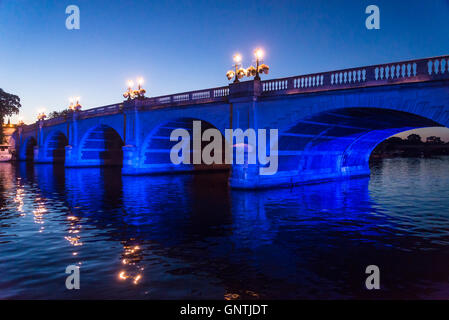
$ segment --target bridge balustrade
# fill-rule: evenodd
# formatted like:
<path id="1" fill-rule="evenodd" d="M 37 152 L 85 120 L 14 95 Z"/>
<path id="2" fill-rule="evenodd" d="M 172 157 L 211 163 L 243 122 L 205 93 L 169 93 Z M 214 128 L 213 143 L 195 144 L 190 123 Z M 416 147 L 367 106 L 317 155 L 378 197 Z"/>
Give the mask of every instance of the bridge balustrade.
<path id="1" fill-rule="evenodd" d="M 355 88 L 384 85 L 415 82 L 436 80 L 449 77 L 449 56 L 442 56 L 433 58 L 399 62 L 393 63 L 376 65 L 358 68 L 353 68 L 335 71 L 270 80 L 262 81 L 263 95 L 292 94 L 351 88 Z"/>

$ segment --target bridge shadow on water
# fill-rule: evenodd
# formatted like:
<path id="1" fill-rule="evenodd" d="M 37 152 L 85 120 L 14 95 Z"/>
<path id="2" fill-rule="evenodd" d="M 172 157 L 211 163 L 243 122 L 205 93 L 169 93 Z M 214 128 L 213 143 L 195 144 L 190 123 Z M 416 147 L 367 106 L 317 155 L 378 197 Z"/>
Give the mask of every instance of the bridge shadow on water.
<path id="1" fill-rule="evenodd" d="M 407 229 L 408 220 L 392 210 L 399 202 L 384 197 L 378 186 L 380 178 L 375 173 L 383 170 L 382 163 L 377 163 L 372 178 L 350 179 L 320 184 L 299 186 L 294 188 L 259 191 L 231 191 L 228 185 L 228 173 L 139 177 L 121 176 L 119 168 L 87 168 L 66 170 L 60 166 L 38 165 L 31 167 L 23 164 L 11 169 L 22 185 L 38 187 L 40 199 L 46 208 L 47 230 L 52 227 L 65 235 L 66 240 L 45 240 L 30 245 L 50 262 L 57 261 L 62 267 L 74 261 L 82 262 L 82 290 L 76 294 L 63 289 L 59 279 L 45 279 L 45 297 L 84 298 L 208 298 L 216 299 L 299 298 L 417 298 L 435 291 L 430 289 L 434 283 L 445 282 L 449 276 L 445 263 L 449 253 L 445 247 L 449 241 L 447 230 L 438 230 L 444 234 L 437 241 Z M 382 272 L 382 291 L 373 292 L 365 289 L 365 267 L 372 264 L 378 265 Z M 76 257 L 66 255 L 67 250 L 76 252 Z M 441 221 L 448 223 L 448 217 L 439 217 Z M 52 254 L 45 246 L 53 245 Z M 395 192 L 392 188 L 383 192 Z"/>

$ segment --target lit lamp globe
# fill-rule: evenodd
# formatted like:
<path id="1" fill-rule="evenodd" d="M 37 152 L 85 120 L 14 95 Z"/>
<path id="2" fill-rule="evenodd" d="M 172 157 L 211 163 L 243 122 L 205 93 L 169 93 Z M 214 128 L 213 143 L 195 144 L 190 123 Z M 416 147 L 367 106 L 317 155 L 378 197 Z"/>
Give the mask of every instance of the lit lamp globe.
<path id="1" fill-rule="evenodd" d="M 226 73 L 226 77 L 230 80 L 235 77 L 234 82 L 235 83 L 239 82 L 239 79 L 242 78 L 242 71 L 241 64 L 242 58 L 241 54 L 237 53 L 233 55 L 233 60 L 235 64 L 234 66 L 234 70 L 230 70 Z"/>
<path id="2" fill-rule="evenodd" d="M 269 70 L 269 68 L 267 65 L 263 64 L 261 64 L 262 58 L 263 60 L 264 53 L 262 49 L 259 48 L 254 51 L 255 58 L 256 56 L 255 80 L 261 80 L 260 77 L 260 73 L 263 73 L 268 74 Z"/>
<path id="3" fill-rule="evenodd" d="M 43 120 L 47 117 L 46 116 L 44 111 L 41 111 L 39 112 L 37 117 L 39 121 Z"/>
<path id="4" fill-rule="evenodd" d="M 133 92 L 132 88 L 134 84 L 132 80 L 128 80 L 127 85 L 128 83 L 128 88 L 126 92 L 124 94 L 123 92 L 123 97 L 128 100 L 131 100 L 133 97 Z"/>
<path id="5" fill-rule="evenodd" d="M 259 48 L 255 50 L 254 53 L 256 57 L 256 59 L 260 60 L 263 59 L 264 53 L 262 49 Z"/>
<path id="6" fill-rule="evenodd" d="M 76 97 L 75 101 L 76 99 L 76 102 L 74 108 L 75 111 L 79 111 L 82 107 L 79 102 L 80 101 L 80 97 Z"/>
<path id="7" fill-rule="evenodd" d="M 241 55 L 237 53 L 237 55 L 236 53 L 233 57 L 233 59 L 236 64 L 240 64 L 242 60 L 242 56 Z"/>
<path id="8" fill-rule="evenodd" d="M 74 110 L 74 100 L 73 98 L 69 98 L 69 105 L 68 109 L 72 111 Z"/>

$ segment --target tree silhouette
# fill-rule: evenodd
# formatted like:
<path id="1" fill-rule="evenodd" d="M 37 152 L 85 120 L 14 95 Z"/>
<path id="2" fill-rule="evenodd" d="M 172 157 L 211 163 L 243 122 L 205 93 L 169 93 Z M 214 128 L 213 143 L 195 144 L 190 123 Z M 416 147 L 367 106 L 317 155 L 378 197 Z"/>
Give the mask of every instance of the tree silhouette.
<path id="1" fill-rule="evenodd" d="M 402 138 L 398 137 L 392 137 L 388 139 L 385 141 L 389 144 L 398 145 L 404 144 L 404 140 Z"/>
<path id="2" fill-rule="evenodd" d="M 48 116 L 48 119 L 52 119 L 60 117 L 67 117 L 67 116 L 70 112 L 70 111 L 66 109 L 66 110 L 59 111 L 55 111 L 51 112 Z"/>
<path id="3" fill-rule="evenodd" d="M 411 144 L 420 144 L 422 143 L 421 136 L 417 134 L 412 134 L 407 137 L 407 141 Z"/>
<path id="4" fill-rule="evenodd" d="M 20 98 L 17 96 L 6 92 L 2 89 L 0 87 L 0 121 L 2 126 L 3 126 L 5 117 L 8 117 L 18 113 L 21 106 L 20 102 Z M 0 130 L 0 141 L 4 141 L 4 135 L 3 130 Z"/>

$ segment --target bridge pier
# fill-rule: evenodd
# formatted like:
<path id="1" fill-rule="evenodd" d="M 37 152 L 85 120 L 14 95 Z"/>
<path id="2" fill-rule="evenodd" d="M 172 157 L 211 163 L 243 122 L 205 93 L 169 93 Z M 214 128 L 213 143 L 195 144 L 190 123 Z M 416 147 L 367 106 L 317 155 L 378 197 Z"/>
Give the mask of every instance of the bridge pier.
<path id="1" fill-rule="evenodd" d="M 229 183 L 231 188 L 242 189 L 256 189 L 261 187 L 261 184 L 259 172 L 259 166 L 255 164 L 246 164 L 242 165 L 233 165 L 231 170 L 231 174 L 229 179 Z"/>
<path id="2" fill-rule="evenodd" d="M 75 167 L 77 162 L 74 156 L 73 148 L 71 145 L 67 145 L 66 147 L 65 145 L 65 166 L 68 167 Z"/>
<path id="3" fill-rule="evenodd" d="M 142 166 L 141 163 L 141 150 L 134 145 L 127 145 L 122 147 L 123 153 L 123 160 L 122 175 L 139 175 L 160 174 L 167 173 L 184 172 L 188 172 L 193 170 L 193 166 L 183 165 L 176 165 L 168 163 L 161 164 L 157 164 Z"/>
<path id="4" fill-rule="evenodd" d="M 262 82 L 259 80 L 254 80 L 250 81 L 240 82 L 230 84 L 229 98 L 231 118 L 229 129 L 242 129 L 242 131 L 249 129 L 257 132 L 259 128 L 258 123 L 258 103 L 263 91 Z M 231 172 L 229 180 L 231 188 L 242 189 L 255 189 L 270 185 L 273 180 L 259 174 L 261 166 L 256 155 L 256 163 L 252 164 L 245 162 L 245 164 L 238 164 L 234 163 L 231 167 Z M 258 151 L 258 145 L 248 145 L 248 148 L 253 148 Z M 238 141 L 228 141 L 234 146 Z M 249 143 L 249 141 L 244 143 Z"/>
<path id="5" fill-rule="evenodd" d="M 136 105 L 137 100 L 125 101 L 123 108 L 124 120 L 124 146 L 122 147 L 123 155 L 123 162 L 122 173 L 126 175 L 134 175 L 139 174 L 140 154 L 140 150 L 141 146 L 139 133 L 140 123 L 140 118 L 137 103 Z"/>
<path id="6" fill-rule="evenodd" d="M 33 159 L 34 163 L 45 163 L 50 161 L 45 161 L 45 153 L 43 152 L 44 144 L 43 130 L 44 126 L 44 120 L 39 118 L 38 123 L 37 140 L 37 144 L 33 149 Z"/>
<path id="7" fill-rule="evenodd" d="M 33 155 L 34 163 L 44 163 L 44 160 L 43 162 L 41 158 L 40 160 L 40 154 L 42 154 L 42 152 L 39 152 L 40 148 L 38 144 L 37 146 L 34 146 L 33 151 Z"/>
<path id="8" fill-rule="evenodd" d="M 72 111 L 67 118 L 67 124 L 68 144 L 64 147 L 65 155 L 65 167 L 72 168 L 81 167 L 79 156 L 79 132 L 78 125 L 79 111 Z"/>
<path id="9" fill-rule="evenodd" d="M 331 181 L 351 177 L 355 177 L 370 176 L 370 169 L 368 163 L 366 165 L 348 168 L 343 168 L 339 171 L 320 170 L 310 171 L 303 171 L 279 172 L 275 175 L 271 176 L 264 176 L 259 174 L 259 166 L 255 165 L 248 165 L 247 167 L 236 165 L 233 166 L 232 170 L 232 174 L 230 178 L 230 187 L 237 189 L 262 189 L 267 188 L 282 187 Z"/>

